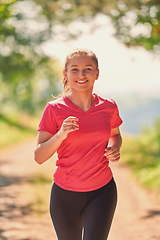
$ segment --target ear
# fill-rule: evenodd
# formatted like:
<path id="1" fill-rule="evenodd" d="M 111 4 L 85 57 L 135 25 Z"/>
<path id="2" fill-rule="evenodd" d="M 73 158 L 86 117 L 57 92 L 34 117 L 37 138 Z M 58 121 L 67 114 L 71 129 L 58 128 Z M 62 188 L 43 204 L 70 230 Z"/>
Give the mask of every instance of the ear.
<path id="1" fill-rule="evenodd" d="M 63 76 L 66 77 L 67 77 L 67 71 L 63 71 Z"/>
<path id="2" fill-rule="evenodd" d="M 67 71 L 63 71 L 63 74 L 64 80 L 68 82 L 68 80 Z"/>
<path id="3" fill-rule="evenodd" d="M 100 72 L 98 68 L 96 75 L 96 80 L 97 80 L 99 76 L 99 72 Z"/>

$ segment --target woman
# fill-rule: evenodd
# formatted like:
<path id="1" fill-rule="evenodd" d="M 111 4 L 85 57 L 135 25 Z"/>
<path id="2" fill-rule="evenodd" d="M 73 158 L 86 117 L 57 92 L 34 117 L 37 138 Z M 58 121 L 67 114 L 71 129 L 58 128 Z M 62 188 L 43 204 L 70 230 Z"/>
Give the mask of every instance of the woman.
<path id="1" fill-rule="evenodd" d="M 37 163 L 41 164 L 46 161 L 57 151 L 58 155 L 58 159 L 56 163 L 57 168 L 54 174 L 54 182 L 52 187 L 50 205 L 50 213 L 57 236 L 59 240 L 106 240 L 110 229 L 117 201 L 117 192 L 116 187 L 108 161 L 117 162 L 120 158 L 120 149 L 122 140 L 119 128 L 122 122 L 119 116 L 117 105 L 113 100 L 106 100 L 93 93 L 93 88 L 95 80 L 97 80 L 99 75 L 98 60 L 95 54 L 91 51 L 84 49 L 75 49 L 66 58 L 65 67 L 63 73 L 64 92 L 63 96 L 47 104 L 42 116 L 38 129 L 39 132 L 37 140 L 37 146 L 35 150 L 35 159 Z"/>

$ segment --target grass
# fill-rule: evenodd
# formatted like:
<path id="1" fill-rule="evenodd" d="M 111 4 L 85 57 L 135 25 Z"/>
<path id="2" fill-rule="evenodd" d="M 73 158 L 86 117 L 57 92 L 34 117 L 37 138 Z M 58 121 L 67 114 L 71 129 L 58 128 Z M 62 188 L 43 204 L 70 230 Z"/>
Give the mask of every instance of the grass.
<path id="1" fill-rule="evenodd" d="M 30 181 L 24 184 L 23 187 L 23 192 L 22 194 L 29 197 L 27 205 L 25 207 L 28 211 L 30 214 L 35 215 L 40 218 L 44 216 L 46 214 L 48 214 L 49 210 L 50 193 L 52 184 L 52 180 L 51 176 L 53 175 L 53 168 L 51 165 L 51 163 L 48 164 L 49 167 L 37 172 L 34 172 L 31 176 Z"/>
<path id="2" fill-rule="evenodd" d="M 2 149 L 6 147 L 19 142 L 37 134 L 37 131 L 36 131 L 38 123 L 38 119 L 35 117 L 30 116 L 21 114 L 20 116 L 16 114 L 9 117 L 4 115 L 0 114 L 0 149 Z"/>
<path id="3" fill-rule="evenodd" d="M 125 136 L 124 139 L 122 151 L 122 159 L 123 163 L 124 163 L 131 168 L 139 183 L 147 189 L 159 195 L 160 193 L 160 138 L 160 123 L 158 120 L 153 127 L 144 129 L 141 135 L 137 137 L 129 137 Z"/>

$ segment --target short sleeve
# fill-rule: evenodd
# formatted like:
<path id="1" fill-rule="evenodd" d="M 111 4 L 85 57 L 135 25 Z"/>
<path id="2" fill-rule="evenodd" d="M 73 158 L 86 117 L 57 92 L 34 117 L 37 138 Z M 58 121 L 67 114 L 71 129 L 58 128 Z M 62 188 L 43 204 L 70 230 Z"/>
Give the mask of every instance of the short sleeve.
<path id="1" fill-rule="evenodd" d="M 120 116 L 119 117 L 119 112 L 117 104 L 113 101 L 115 100 L 112 100 L 113 104 L 114 102 L 115 108 L 111 121 L 111 129 L 119 127 L 123 122 Z"/>
<path id="2" fill-rule="evenodd" d="M 56 118 L 55 120 L 54 111 L 54 107 L 49 103 L 48 102 L 43 112 L 41 120 L 38 127 L 38 131 L 43 131 L 48 132 L 54 135 L 55 134 L 56 134 L 58 128 L 57 127 Z"/>

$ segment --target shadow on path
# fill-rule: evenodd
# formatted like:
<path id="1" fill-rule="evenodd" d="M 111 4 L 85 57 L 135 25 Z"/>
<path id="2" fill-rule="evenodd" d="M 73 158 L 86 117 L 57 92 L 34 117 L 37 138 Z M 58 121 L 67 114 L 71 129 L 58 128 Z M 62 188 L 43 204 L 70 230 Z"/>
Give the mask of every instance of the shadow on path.
<path id="1" fill-rule="evenodd" d="M 43 240 L 45 239 L 50 240 L 54 240 L 56 239 L 51 222 L 49 215 L 44 215 L 43 218 L 40 217 L 39 212 L 35 214 L 33 207 L 32 197 L 30 191 L 26 191 L 25 186 L 28 186 L 28 183 L 31 183 L 32 172 L 37 171 L 39 166 L 33 161 L 33 153 L 35 145 L 35 139 L 29 139 L 25 142 L 22 142 L 6 149 L 0 153 L 0 239 L 5 240 Z"/>

